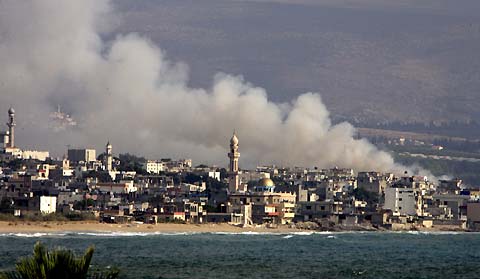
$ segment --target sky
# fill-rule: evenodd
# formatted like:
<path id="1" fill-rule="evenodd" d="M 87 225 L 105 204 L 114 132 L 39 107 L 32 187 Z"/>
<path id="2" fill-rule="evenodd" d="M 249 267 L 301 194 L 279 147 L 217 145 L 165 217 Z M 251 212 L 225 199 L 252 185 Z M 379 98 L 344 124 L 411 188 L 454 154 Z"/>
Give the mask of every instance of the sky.
<path id="1" fill-rule="evenodd" d="M 422 119 L 446 114 L 447 110 L 437 104 L 444 98 L 460 100 L 447 104 L 453 112 L 459 107 L 458 117 L 471 118 L 479 111 L 472 109 L 478 100 L 476 72 L 478 56 L 470 56 L 478 42 L 477 18 L 470 9 L 449 11 L 436 6 L 418 8 L 392 6 L 385 2 L 345 1 L 343 6 L 333 2 L 245 1 L 109 1 L 103 0 L 69 1 L 50 0 L 46 1 L 0 1 L 0 112 L 14 106 L 17 112 L 17 144 L 25 148 L 48 149 L 59 157 L 69 147 L 93 147 L 100 151 L 108 140 L 113 144 L 115 154 L 129 152 L 155 159 L 166 158 L 193 158 L 194 162 L 226 165 L 229 138 L 235 129 L 240 140 L 241 166 L 248 167 L 264 164 L 329 167 L 338 166 L 363 170 L 404 171 L 407 167 L 396 164 L 389 154 L 379 150 L 365 140 L 354 139 L 355 129 L 350 123 L 332 124 L 332 116 L 343 115 L 383 119 L 397 115 L 413 115 Z M 76 125 L 63 125 L 50 115 L 59 107 L 73 118 Z M 424 104 L 429 104 L 434 109 L 427 114 Z M 449 117 L 457 114 L 448 112 Z"/>
<path id="2" fill-rule="evenodd" d="M 191 70 L 190 84 L 207 87 L 214 73 L 220 71 L 243 75 L 246 79 L 267 89 L 272 100 L 282 102 L 309 91 L 319 92 L 334 117 L 371 123 L 401 121 L 410 122 L 466 120 L 480 120 L 480 113 L 477 108 L 480 104 L 480 78 L 479 74 L 480 58 L 477 54 L 480 44 L 480 1 L 447 1 L 439 0 L 408 1 L 360 0 L 340 1 L 326 0 L 276 1 L 272 0 L 242 1 L 127 1 L 115 1 L 122 18 L 117 30 L 145 34 L 164 49 L 171 58 L 187 62 Z"/>

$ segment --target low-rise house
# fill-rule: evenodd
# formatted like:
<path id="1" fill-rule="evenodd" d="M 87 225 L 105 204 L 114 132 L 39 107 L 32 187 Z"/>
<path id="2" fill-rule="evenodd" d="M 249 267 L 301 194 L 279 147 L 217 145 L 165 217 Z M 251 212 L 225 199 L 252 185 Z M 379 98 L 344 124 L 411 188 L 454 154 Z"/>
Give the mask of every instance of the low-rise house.
<path id="1" fill-rule="evenodd" d="M 123 181 L 125 182 L 115 183 L 114 182 L 108 183 L 96 183 L 95 188 L 102 192 L 107 192 L 117 194 L 127 194 L 132 193 L 137 191 L 137 189 L 134 185 L 134 181 Z"/>
<path id="2" fill-rule="evenodd" d="M 467 223 L 469 228 L 472 229 L 476 230 L 480 230 L 480 202 L 471 202 L 467 203 Z"/>
<path id="3" fill-rule="evenodd" d="M 300 221 L 310 221 L 318 219 L 328 218 L 333 215 L 338 215 L 343 214 L 343 202 L 330 200 L 325 201 L 301 202 L 298 203 L 297 208 L 296 219 Z"/>
<path id="4" fill-rule="evenodd" d="M 452 216 L 452 219 L 457 220 L 466 220 L 467 210 L 467 203 L 470 199 L 469 195 L 444 194 L 445 195 L 433 195 L 434 204 L 439 207 L 443 207 L 442 206 L 450 208 Z"/>

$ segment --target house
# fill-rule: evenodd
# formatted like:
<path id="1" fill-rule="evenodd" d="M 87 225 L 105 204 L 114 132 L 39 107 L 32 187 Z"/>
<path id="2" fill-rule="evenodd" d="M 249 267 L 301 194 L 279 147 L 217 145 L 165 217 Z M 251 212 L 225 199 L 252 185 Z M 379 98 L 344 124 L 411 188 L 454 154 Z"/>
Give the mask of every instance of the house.
<path id="1" fill-rule="evenodd" d="M 416 215 L 417 211 L 416 210 L 416 195 L 414 189 L 410 188 L 389 187 L 385 189 L 385 203 L 383 207 L 384 210 L 391 210 L 394 215 L 409 216 Z"/>
<path id="2" fill-rule="evenodd" d="M 53 196 L 40 196 L 39 199 L 40 199 L 39 210 L 42 214 L 48 214 L 55 213 L 56 211 L 57 201 L 57 197 Z"/>
<path id="3" fill-rule="evenodd" d="M 467 223 L 469 228 L 472 229 L 476 230 L 480 230 L 480 202 L 471 202 L 467 203 Z"/>

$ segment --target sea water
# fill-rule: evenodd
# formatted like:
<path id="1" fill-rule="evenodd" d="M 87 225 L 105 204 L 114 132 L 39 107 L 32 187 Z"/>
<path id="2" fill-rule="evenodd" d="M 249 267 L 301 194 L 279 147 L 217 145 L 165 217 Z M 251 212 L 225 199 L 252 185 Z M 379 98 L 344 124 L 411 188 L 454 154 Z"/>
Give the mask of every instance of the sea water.
<path id="1" fill-rule="evenodd" d="M 480 234 L 474 233 L 369 232 L 272 234 L 266 233 L 123 233 L 72 233 L 65 233 L 0 234 L 0 270 L 12 269 L 17 259 L 31 254 L 34 243 L 39 240 L 51 247 L 66 247 L 80 253 L 93 243 L 96 248 L 92 265 L 107 267 L 112 266 L 119 267 L 123 278 L 372 278 L 480 278 Z"/>

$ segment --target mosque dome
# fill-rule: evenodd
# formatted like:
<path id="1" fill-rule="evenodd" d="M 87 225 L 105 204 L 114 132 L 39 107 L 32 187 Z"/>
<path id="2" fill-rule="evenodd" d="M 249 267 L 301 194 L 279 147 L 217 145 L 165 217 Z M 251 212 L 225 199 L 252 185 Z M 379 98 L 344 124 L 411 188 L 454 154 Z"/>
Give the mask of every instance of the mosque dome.
<path id="1" fill-rule="evenodd" d="M 235 133 L 234 133 L 230 141 L 231 144 L 234 145 L 238 145 L 239 141 Z"/>
<path id="2" fill-rule="evenodd" d="M 273 181 L 269 178 L 263 178 L 259 180 L 258 186 L 269 187 L 275 186 Z"/>
<path id="3" fill-rule="evenodd" d="M 11 107 L 8 111 L 9 114 L 15 114 L 15 110 Z"/>

